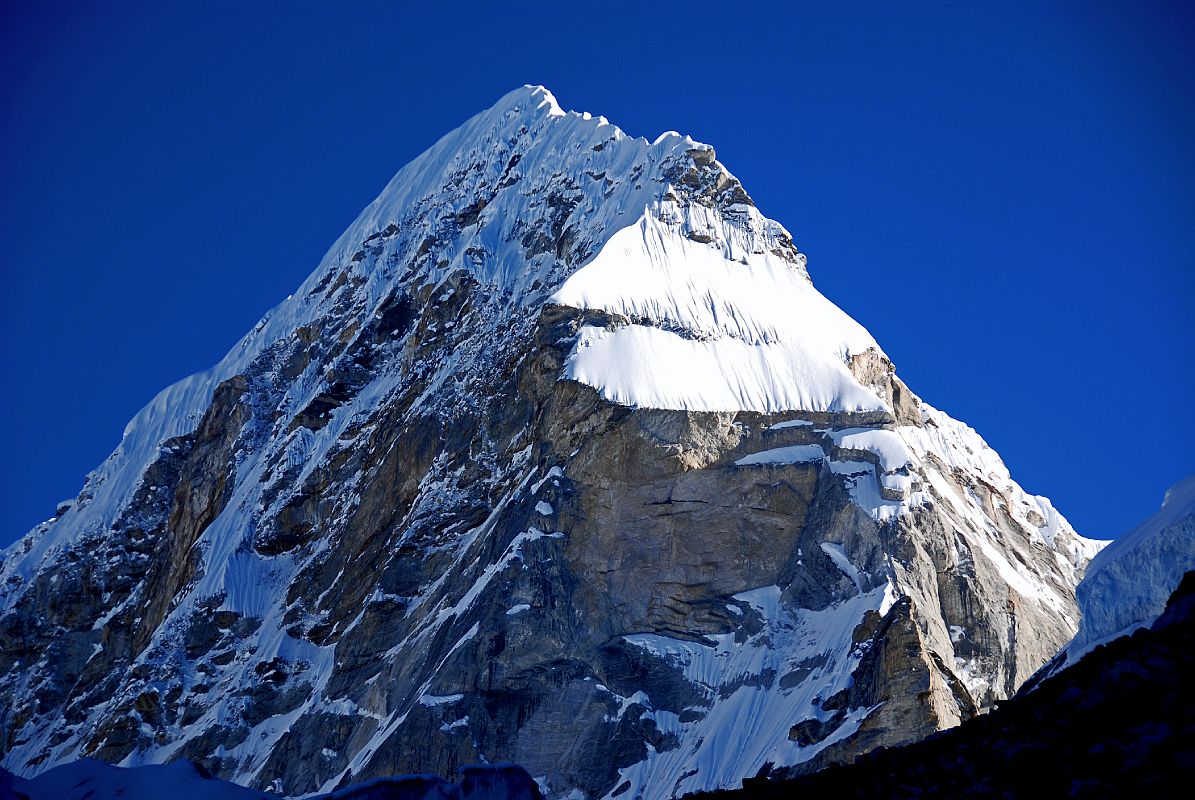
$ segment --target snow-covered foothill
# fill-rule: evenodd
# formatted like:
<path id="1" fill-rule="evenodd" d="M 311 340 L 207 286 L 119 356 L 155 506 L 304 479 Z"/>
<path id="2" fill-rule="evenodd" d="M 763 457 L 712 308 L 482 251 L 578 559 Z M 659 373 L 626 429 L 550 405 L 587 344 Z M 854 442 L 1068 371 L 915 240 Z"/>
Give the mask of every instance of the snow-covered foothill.
<path id="1" fill-rule="evenodd" d="M 31 779 L 14 778 L 12 789 L 34 800 L 161 800 L 165 797 L 175 800 L 274 800 L 272 795 L 215 778 L 189 761 L 179 761 L 163 765 L 151 765 L 129 768 L 113 766 L 94 759 L 82 759 L 55 767 Z"/>
<path id="2" fill-rule="evenodd" d="M 182 760 L 163 765 L 148 765 L 136 767 L 116 767 L 91 758 L 59 765 L 31 779 L 23 779 L 0 771 L 0 800 L 80 800 L 279 800 L 283 795 L 251 789 L 216 778 L 190 761 Z M 322 795 L 312 796 L 307 800 L 383 800 L 388 797 L 409 800 L 543 800 L 538 788 L 526 771 L 514 764 L 484 764 L 462 767 L 462 780 L 454 783 L 432 775 L 410 775 L 382 778 L 356 783 Z"/>
<path id="3" fill-rule="evenodd" d="M 1131 531 L 1113 541 L 1090 561 L 1083 579 L 1076 591 L 1081 617 L 1077 634 L 1065 651 L 1065 663 L 1072 664 L 1098 644 L 1129 634 L 1138 628 L 1149 625 L 1157 619 L 1186 572 L 1195 569 L 1195 474 L 1174 485 L 1167 493 L 1160 509 Z"/>

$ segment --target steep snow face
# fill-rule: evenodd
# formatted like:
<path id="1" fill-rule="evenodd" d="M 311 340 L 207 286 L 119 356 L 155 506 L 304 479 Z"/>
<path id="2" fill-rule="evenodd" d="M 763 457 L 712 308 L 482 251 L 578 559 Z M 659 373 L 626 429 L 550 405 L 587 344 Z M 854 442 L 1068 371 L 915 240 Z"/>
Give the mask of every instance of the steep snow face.
<path id="1" fill-rule="evenodd" d="M 1085 575 L 1076 592 L 1081 615 L 1078 633 L 1065 650 L 1065 664 L 1073 663 L 1098 644 L 1130 633 L 1140 627 L 1152 624 L 1164 610 L 1167 600 L 1178 586 L 1184 574 L 1195 568 L 1195 474 L 1173 486 L 1167 493 L 1161 509 L 1130 532 L 1114 540 L 1090 561 Z"/>
<path id="2" fill-rule="evenodd" d="M 1074 584 L 1097 545 L 1079 537 L 1045 499 L 1025 494 L 977 433 L 912 395 L 867 331 L 817 293 L 786 230 L 761 214 L 709 147 L 670 132 L 650 141 L 629 137 L 600 117 L 563 112 L 544 88 L 524 86 L 447 136 L 396 175 L 295 294 L 273 310 L 215 367 L 166 389 L 131 422 L 117 451 L 89 477 L 80 497 L 3 554 L 0 579 L 0 732 L 6 766 L 27 775 L 88 755 L 129 766 L 193 758 L 224 778 L 299 795 L 375 775 L 452 771 L 463 762 L 511 760 L 526 764 L 552 797 L 665 799 L 684 791 L 732 786 L 765 766 L 808 768 L 948 727 L 1010 692 L 1075 633 Z"/>
<path id="3" fill-rule="evenodd" d="M 611 330 L 586 325 L 569 360 L 565 375 L 597 388 L 606 399 L 628 406 L 705 411 L 877 411 L 889 409 L 873 392 L 861 386 L 847 368 L 851 355 L 880 348 L 863 328 L 814 289 L 805 272 L 779 252 L 768 251 L 769 242 L 743 238 L 742 231 L 702 205 L 656 204 L 637 224 L 617 232 L 592 261 L 568 279 L 551 300 L 562 305 L 619 315 L 632 323 Z M 745 217 L 758 212 L 744 204 L 730 210 Z"/>

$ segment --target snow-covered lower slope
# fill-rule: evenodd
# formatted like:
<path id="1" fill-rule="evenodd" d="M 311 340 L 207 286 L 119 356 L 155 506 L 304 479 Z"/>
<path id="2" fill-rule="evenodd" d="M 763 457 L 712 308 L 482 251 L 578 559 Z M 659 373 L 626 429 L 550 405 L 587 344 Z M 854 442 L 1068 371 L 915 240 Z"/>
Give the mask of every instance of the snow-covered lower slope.
<path id="1" fill-rule="evenodd" d="M 1138 628 L 1150 625 L 1161 613 L 1186 572 L 1195 569 L 1195 474 L 1176 484 L 1167 492 L 1161 509 L 1128 533 L 1114 540 L 1090 561 L 1084 577 L 1076 591 L 1081 617 L 1077 634 L 1065 651 L 1061 666 L 1072 664 L 1098 644 L 1129 634 Z"/>
<path id="2" fill-rule="evenodd" d="M 215 778 L 189 761 L 177 761 L 170 764 L 124 768 L 112 766 L 93 759 L 82 759 L 49 770 L 33 779 L 22 779 L 0 769 L 0 800 L 191 800 L 279 800 L 281 795 L 254 790 Z M 378 779 L 342 788 L 325 795 L 313 796 L 307 800 L 479 800 L 542 800 L 538 788 L 525 771 L 515 765 L 474 765 L 463 768 L 461 780 L 455 783 L 430 775 L 402 776 Z"/>
<path id="3" fill-rule="evenodd" d="M 118 448 L 87 480 L 82 494 L 0 556 L 0 738 L 5 766 L 25 776 L 87 756 L 129 766 L 192 758 L 220 777 L 298 795 L 373 776 L 421 772 L 448 775 L 467 762 L 518 761 L 552 797 L 656 800 L 732 784 L 762 768 L 807 769 L 947 728 L 1008 695 L 1076 632 L 1074 585 L 1098 544 L 1079 537 L 1047 499 L 1026 494 L 978 433 L 913 395 L 867 331 L 817 292 L 787 230 L 764 216 L 710 147 L 671 132 L 650 140 L 629 137 L 603 118 L 563 111 L 543 87 L 521 87 L 443 138 L 392 179 L 295 293 L 267 315 L 214 367 L 166 389 L 131 421 Z"/>
<path id="4" fill-rule="evenodd" d="M 93 759 L 82 759 L 47 771 L 31 781 L 17 777 L 8 789 L 14 794 L 4 796 L 5 800 L 26 798 L 30 800 L 160 800 L 166 796 L 174 800 L 270 800 L 271 795 L 214 778 L 189 762 L 181 761 L 165 765 L 152 765 L 133 768 L 115 767 Z M 6 788 L 0 782 L 0 790 Z"/>
<path id="5" fill-rule="evenodd" d="M 854 734 L 874 708 L 864 706 L 834 719 L 834 711 L 823 708 L 829 699 L 849 689 L 853 674 L 865 651 L 852 637 L 868 611 L 885 616 L 894 601 L 890 583 L 863 592 L 841 604 L 819 611 L 786 609 L 781 602 L 781 588 L 772 586 L 734 595 L 728 608 L 737 615 L 755 615 L 764 629 L 747 639 L 731 633 L 714 636 L 710 642 L 691 642 L 657 634 L 639 634 L 626 637 L 627 642 L 682 670 L 686 678 L 706 692 L 712 708 L 701 720 L 684 721 L 674 712 L 654 708 L 646 694 L 623 701 L 642 705 L 641 715 L 654 721 L 662 732 L 679 736 L 684 744 L 661 753 L 650 750 L 646 759 L 620 771 L 620 781 L 633 798 L 660 794 L 656 787 L 669 786 L 674 797 L 709 788 L 731 786 L 769 766 L 798 764 Z M 833 721 L 830 734 L 813 741 L 790 737 L 793 720 Z M 770 675 L 780 675 L 779 681 L 766 679 Z"/>

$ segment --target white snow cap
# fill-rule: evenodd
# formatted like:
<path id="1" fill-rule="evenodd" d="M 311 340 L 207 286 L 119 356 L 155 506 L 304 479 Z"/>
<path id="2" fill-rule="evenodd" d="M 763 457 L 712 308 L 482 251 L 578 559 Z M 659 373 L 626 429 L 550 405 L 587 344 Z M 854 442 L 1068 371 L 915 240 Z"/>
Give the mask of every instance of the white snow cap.
<path id="1" fill-rule="evenodd" d="M 805 274 L 803 258 L 794 262 L 764 248 L 752 235 L 758 230 L 777 234 L 783 229 L 744 205 L 741 222 L 694 204 L 683 208 L 668 200 L 649 206 L 635 224 L 615 233 L 596 256 L 566 281 L 550 300 L 561 305 L 608 312 L 636 322 L 612 329 L 585 326 L 567 364 L 565 376 L 598 389 L 604 398 L 627 406 L 704 411 L 887 411 L 887 404 L 855 379 L 848 368 L 850 356 L 880 347 L 865 329 L 818 292 Z"/>

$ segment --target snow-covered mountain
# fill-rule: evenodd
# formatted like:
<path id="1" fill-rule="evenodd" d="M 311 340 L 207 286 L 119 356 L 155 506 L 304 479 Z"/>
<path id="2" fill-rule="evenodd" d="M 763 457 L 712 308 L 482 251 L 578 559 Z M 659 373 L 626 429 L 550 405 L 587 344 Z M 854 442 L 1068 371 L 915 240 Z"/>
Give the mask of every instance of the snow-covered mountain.
<path id="1" fill-rule="evenodd" d="M 711 148 L 675 133 L 633 139 L 601 117 L 564 112 L 543 87 L 522 87 L 467 122 L 399 172 L 336 243 L 300 289 L 270 313 L 213 368 L 166 389 L 129 423 L 119 448 L 89 477 L 80 496 L 5 552 L 0 567 L 0 733 L 6 767 L 25 776 L 86 755 L 124 766 L 191 758 L 221 777 L 299 795 L 378 775 L 424 772 L 451 775 L 461 763 L 511 761 L 524 765 L 552 797 L 664 798 L 737 783 L 763 770 L 805 770 L 949 727 L 1011 693 L 1076 632 L 1075 584 L 1099 544 L 1080 538 L 1047 499 L 1026 494 L 976 432 L 914 396 L 866 330 L 818 293 L 787 230 L 763 216 Z"/>

